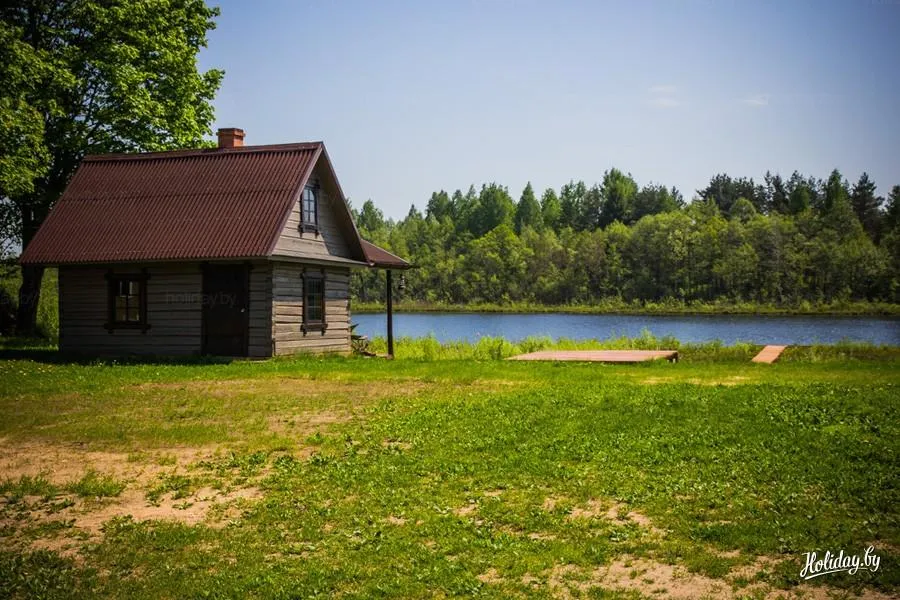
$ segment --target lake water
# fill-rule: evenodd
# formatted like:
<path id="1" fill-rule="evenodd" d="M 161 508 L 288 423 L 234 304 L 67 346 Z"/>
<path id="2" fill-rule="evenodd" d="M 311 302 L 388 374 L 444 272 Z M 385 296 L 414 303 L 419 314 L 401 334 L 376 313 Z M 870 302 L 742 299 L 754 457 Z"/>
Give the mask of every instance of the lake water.
<path id="1" fill-rule="evenodd" d="M 900 345 L 900 319 L 862 317 L 689 315 L 679 316 L 609 315 L 590 315 L 557 313 L 535 314 L 445 313 L 394 313 L 394 338 L 434 336 L 440 341 L 466 340 L 474 341 L 484 336 L 501 337 L 515 341 L 531 336 L 563 337 L 573 339 L 604 339 L 623 336 L 636 337 L 646 328 L 656 337 L 672 336 L 684 342 L 701 342 L 717 340 L 729 345 L 739 341 L 763 344 L 830 344 L 845 340 L 869 342 L 880 344 Z M 359 324 L 355 332 L 373 337 L 384 337 L 386 333 L 386 315 L 382 313 L 352 315 L 352 321 Z"/>

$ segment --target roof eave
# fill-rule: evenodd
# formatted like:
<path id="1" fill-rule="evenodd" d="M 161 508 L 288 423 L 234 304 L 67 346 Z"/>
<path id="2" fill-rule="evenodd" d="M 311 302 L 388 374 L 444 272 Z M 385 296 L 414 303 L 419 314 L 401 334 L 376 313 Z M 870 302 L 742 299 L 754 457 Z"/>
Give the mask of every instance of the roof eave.
<path id="1" fill-rule="evenodd" d="M 197 264 L 209 262 L 222 262 L 226 263 L 247 262 L 264 262 L 268 256 L 230 256 L 228 257 L 192 257 L 170 258 L 156 258 L 152 257 L 129 259 L 90 259 L 63 261 L 31 261 L 23 262 L 19 258 L 19 264 L 23 266 L 59 267 L 80 266 L 130 265 L 149 264 L 165 264 L 182 263 Z"/>

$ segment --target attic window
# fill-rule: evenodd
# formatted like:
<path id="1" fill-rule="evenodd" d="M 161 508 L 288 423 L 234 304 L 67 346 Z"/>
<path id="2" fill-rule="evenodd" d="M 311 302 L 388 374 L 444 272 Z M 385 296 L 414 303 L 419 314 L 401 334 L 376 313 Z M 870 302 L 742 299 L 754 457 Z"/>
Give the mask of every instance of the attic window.
<path id="1" fill-rule="evenodd" d="M 301 222 L 300 227 L 303 232 L 309 231 L 318 233 L 318 206 L 319 188 L 317 184 L 315 185 L 308 185 L 304 188 L 301 199 Z"/>
<path id="2" fill-rule="evenodd" d="M 146 287 L 149 276 L 144 272 L 140 274 L 128 275 L 114 275 L 110 273 L 106 276 L 108 287 L 108 318 L 105 326 L 107 330 L 111 332 L 115 329 L 139 329 L 145 333 L 149 328 L 147 321 L 147 300 Z"/>

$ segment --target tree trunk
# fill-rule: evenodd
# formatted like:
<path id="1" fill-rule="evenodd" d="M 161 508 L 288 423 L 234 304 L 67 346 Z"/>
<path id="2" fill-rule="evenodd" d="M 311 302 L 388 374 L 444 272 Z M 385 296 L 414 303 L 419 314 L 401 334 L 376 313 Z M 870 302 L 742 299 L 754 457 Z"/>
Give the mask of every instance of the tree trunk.
<path id="1" fill-rule="evenodd" d="M 44 266 L 22 266 L 22 281 L 19 292 L 19 302 L 16 320 L 16 333 L 20 336 L 35 337 L 38 333 L 36 319 L 44 270 Z M 35 207 L 40 205 L 38 201 L 39 196 L 37 193 L 23 199 L 19 205 L 22 219 L 22 249 L 26 248 L 36 233 L 48 209 L 36 210 Z"/>
<path id="2" fill-rule="evenodd" d="M 44 270 L 44 266 L 22 266 L 22 282 L 19 292 L 19 303 L 16 320 L 16 333 L 20 336 L 35 337 L 38 333 L 36 319 Z"/>

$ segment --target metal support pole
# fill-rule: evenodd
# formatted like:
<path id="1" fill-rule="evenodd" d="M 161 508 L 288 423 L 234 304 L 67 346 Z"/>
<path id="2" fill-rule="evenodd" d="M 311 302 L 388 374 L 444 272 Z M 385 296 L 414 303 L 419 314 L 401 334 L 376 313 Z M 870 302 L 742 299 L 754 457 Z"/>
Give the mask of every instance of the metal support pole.
<path id="1" fill-rule="evenodd" d="M 387 293 L 386 291 L 387 309 L 387 352 L 389 358 L 393 358 L 394 354 L 393 327 L 393 307 L 392 296 L 393 292 L 392 281 L 392 272 L 389 268 L 386 272 Z"/>

